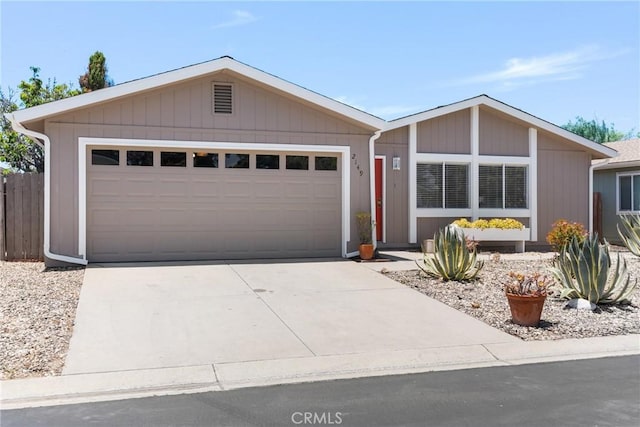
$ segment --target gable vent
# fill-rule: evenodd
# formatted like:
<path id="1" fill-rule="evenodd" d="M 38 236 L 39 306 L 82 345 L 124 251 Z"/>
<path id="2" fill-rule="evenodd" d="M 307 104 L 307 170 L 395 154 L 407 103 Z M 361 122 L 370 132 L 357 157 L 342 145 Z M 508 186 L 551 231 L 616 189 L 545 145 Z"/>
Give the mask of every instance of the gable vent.
<path id="1" fill-rule="evenodd" d="M 233 96 L 232 85 L 228 84 L 219 84 L 215 83 L 213 86 L 213 94 L 214 102 L 213 109 L 215 114 L 233 114 L 233 107 L 232 102 Z"/>

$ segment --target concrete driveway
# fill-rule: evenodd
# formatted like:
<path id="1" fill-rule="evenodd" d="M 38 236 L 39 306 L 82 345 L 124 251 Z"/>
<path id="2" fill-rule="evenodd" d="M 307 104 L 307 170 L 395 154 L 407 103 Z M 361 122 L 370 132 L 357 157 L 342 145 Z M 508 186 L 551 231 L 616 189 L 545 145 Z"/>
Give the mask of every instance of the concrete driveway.
<path id="1" fill-rule="evenodd" d="M 323 356 L 357 354 L 497 343 L 511 343 L 519 340 L 391 280 L 363 265 L 344 260 L 248 263 L 130 264 L 91 265 L 86 270 L 77 313 L 75 327 L 63 374 L 90 373 Z"/>

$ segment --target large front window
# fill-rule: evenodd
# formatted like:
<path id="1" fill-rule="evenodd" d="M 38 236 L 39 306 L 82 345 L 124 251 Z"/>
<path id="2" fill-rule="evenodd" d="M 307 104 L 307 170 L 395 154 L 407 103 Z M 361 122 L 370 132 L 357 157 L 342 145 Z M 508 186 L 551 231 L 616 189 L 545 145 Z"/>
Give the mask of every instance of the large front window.
<path id="1" fill-rule="evenodd" d="M 528 207 L 527 186 L 527 166 L 494 165 L 479 165 L 479 208 L 510 209 L 525 209 Z"/>
<path id="2" fill-rule="evenodd" d="M 469 208 L 469 164 L 428 163 L 417 163 L 417 208 Z"/>
<path id="3" fill-rule="evenodd" d="M 635 174 L 624 174 L 618 175 L 618 212 L 623 213 L 633 213 L 631 212 L 640 213 L 640 174 Z"/>

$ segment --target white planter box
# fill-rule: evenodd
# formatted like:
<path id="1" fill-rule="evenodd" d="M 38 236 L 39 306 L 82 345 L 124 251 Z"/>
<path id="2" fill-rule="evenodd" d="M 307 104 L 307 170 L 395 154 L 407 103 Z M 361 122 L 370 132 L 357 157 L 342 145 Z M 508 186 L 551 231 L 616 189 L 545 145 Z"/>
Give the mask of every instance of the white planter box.
<path id="1" fill-rule="evenodd" d="M 530 228 L 516 229 L 505 229 L 489 228 L 485 229 L 467 228 L 460 228 L 466 237 L 473 240 L 481 242 L 488 241 L 501 241 L 508 242 L 512 241 L 516 242 L 516 252 L 524 252 L 524 242 L 530 240 Z"/>

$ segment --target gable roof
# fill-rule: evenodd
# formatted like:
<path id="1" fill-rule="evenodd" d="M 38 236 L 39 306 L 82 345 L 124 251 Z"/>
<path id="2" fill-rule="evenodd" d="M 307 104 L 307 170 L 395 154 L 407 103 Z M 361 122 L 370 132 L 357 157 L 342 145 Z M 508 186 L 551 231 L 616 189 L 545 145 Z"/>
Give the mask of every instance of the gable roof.
<path id="1" fill-rule="evenodd" d="M 602 157 L 612 157 L 616 156 L 616 151 L 606 146 L 597 143 L 575 134 L 542 119 L 483 94 L 478 96 L 454 103 L 438 107 L 390 121 L 384 129 L 384 131 L 392 130 L 412 124 L 444 115 L 469 108 L 474 106 L 485 105 L 499 111 L 569 140 L 574 142 L 584 147 L 590 151 Z"/>
<path id="2" fill-rule="evenodd" d="M 388 131 L 478 105 L 485 105 L 581 145 L 599 158 L 615 157 L 617 153 L 611 148 L 591 141 L 544 120 L 485 95 L 478 96 L 397 119 L 388 122 L 378 117 L 290 82 L 238 61 L 228 56 L 224 56 L 217 59 L 142 78 L 99 90 L 13 112 L 13 119 L 23 124 L 124 97 L 225 70 L 229 70 L 306 101 L 362 124 L 376 130 Z"/>
<path id="3" fill-rule="evenodd" d="M 238 61 L 228 56 L 224 56 L 217 59 L 142 78 L 99 90 L 21 110 L 16 111 L 12 114 L 18 122 L 23 123 L 39 120 L 55 115 L 97 104 L 202 76 L 224 70 L 229 70 L 272 87 L 326 109 L 378 130 L 382 128 L 386 122 L 380 118 L 290 82 Z"/>
<path id="4" fill-rule="evenodd" d="M 640 167 L 640 138 L 633 139 L 604 143 L 603 145 L 615 150 L 618 152 L 618 156 L 612 159 L 606 160 L 596 160 L 591 163 L 595 165 L 594 169 L 609 169 L 631 167 Z"/>

